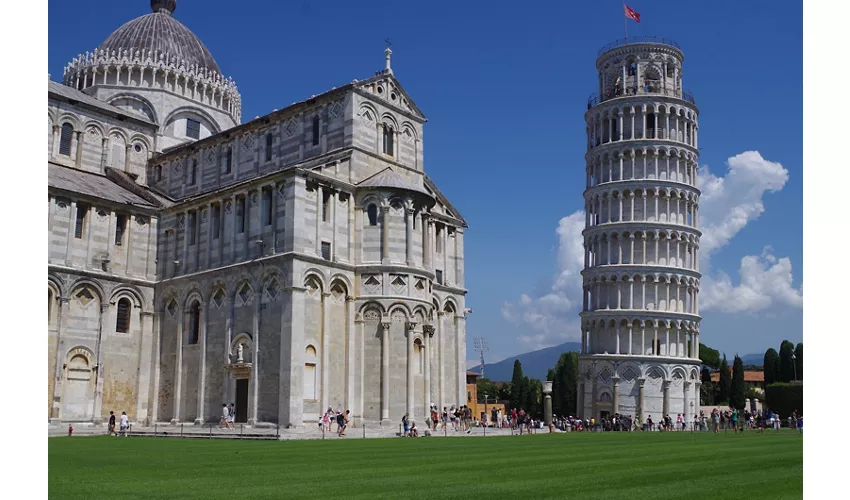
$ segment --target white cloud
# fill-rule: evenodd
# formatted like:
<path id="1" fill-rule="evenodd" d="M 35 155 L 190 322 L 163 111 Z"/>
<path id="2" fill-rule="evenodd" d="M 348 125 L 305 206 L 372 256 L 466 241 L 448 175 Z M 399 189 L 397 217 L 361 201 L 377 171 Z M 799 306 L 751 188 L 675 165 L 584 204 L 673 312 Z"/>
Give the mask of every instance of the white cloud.
<path id="1" fill-rule="evenodd" d="M 759 312 L 774 306 L 782 306 L 801 308 L 803 303 L 802 288 L 794 289 L 792 282 L 792 266 L 789 258 L 775 258 L 770 247 L 766 247 L 761 256 L 746 256 L 742 258 L 739 271 L 741 284 L 735 286 L 725 272 L 719 271 L 716 276 L 704 276 L 701 281 L 700 310 L 716 310 L 724 312 Z"/>
<path id="2" fill-rule="evenodd" d="M 764 211 L 763 197 L 767 193 L 780 191 L 788 181 L 789 173 L 781 164 L 766 160 L 756 151 L 747 151 L 728 159 L 726 176 L 718 178 L 704 166 L 699 171 L 698 185 L 702 193 L 700 202 L 701 248 L 701 268 L 705 274 L 701 282 L 701 310 L 708 310 L 713 308 L 727 312 L 762 311 L 776 305 L 802 307 L 802 287 L 794 290 L 791 278 L 791 261 L 787 258 L 777 259 L 768 247 L 761 256 L 745 256 L 740 266 L 741 284 L 735 287 L 727 274 L 720 272 L 711 277 L 710 256 L 723 247 L 750 222 L 758 218 Z M 530 348 L 537 349 L 580 338 L 578 313 L 581 307 L 581 273 L 584 257 L 581 234 L 585 224 L 585 213 L 580 210 L 560 220 L 556 232 L 558 239 L 557 261 L 558 271 L 549 290 L 535 298 L 523 293 L 516 302 L 504 302 L 501 312 L 505 320 L 525 328 L 518 340 Z"/>

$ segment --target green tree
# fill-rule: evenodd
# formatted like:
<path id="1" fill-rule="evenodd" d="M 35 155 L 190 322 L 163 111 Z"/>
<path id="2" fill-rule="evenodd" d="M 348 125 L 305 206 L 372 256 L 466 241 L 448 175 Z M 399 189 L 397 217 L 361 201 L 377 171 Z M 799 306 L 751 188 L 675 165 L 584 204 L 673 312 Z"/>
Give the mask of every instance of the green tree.
<path id="1" fill-rule="evenodd" d="M 554 376 L 549 379 L 553 381 L 552 403 L 554 415 L 576 415 L 577 399 L 578 359 L 578 353 L 574 352 L 566 352 L 562 353 L 554 369 Z"/>
<path id="2" fill-rule="evenodd" d="M 732 374 L 729 397 L 729 406 L 743 411 L 745 405 L 746 387 L 744 380 L 744 368 L 742 360 L 738 355 L 736 355 L 733 362 Z"/>
<path id="3" fill-rule="evenodd" d="M 699 348 L 699 357 L 703 364 L 708 366 L 714 369 L 718 369 L 720 366 L 720 353 L 716 350 L 709 347 L 704 344 L 700 343 Z"/>
<path id="4" fill-rule="evenodd" d="M 514 363 L 512 378 L 510 386 L 510 397 L 509 399 L 511 408 L 514 408 L 518 410 L 523 406 L 523 391 L 524 377 L 521 362 L 517 359 Z"/>
<path id="5" fill-rule="evenodd" d="M 701 370 L 701 381 L 703 385 L 712 383 L 711 378 L 711 373 L 710 369 L 706 366 L 703 366 Z"/>
<path id="6" fill-rule="evenodd" d="M 770 347 L 765 353 L 763 362 L 765 385 L 771 384 L 779 380 L 779 356 L 776 350 Z"/>
<path id="7" fill-rule="evenodd" d="M 714 405 L 715 399 L 715 391 L 716 389 L 713 383 L 709 381 L 710 382 L 703 382 L 700 388 L 700 400 L 701 406 L 710 406 Z"/>
<path id="8" fill-rule="evenodd" d="M 731 387 L 731 376 L 726 356 L 724 353 L 720 367 L 720 372 L 718 392 L 717 398 L 719 402 L 729 402 L 729 398 Z"/>
<path id="9" fill-rule="evenodd" d="M 779 381 L 784 382 L 789 382 L 793 380 L 794 372 L 794 361 L 791 356 L 794 352 L 794 344 L 789 341 L 785 340 L 780 344 L 779 357 L 780 361 L 779 372 Z"/>
<path id="10" fill-rule="evenodd" d="M 489 400 L 498 399 L 499 395 L 499 389 L 497 385 L 492 381 L 486 378 L 478 378 L 476 382 L 478 396 L 479 402 L 484 402 L 484 398 L 485 394 L 487 395 Z"/>
<path id="11" fill-rule="evenodd" d="M 798 343 L 794 351 L 796 359 L 795 361 L 796 365 L 796 379 L 802 382 L 803 378 L 803 343 Z"/>

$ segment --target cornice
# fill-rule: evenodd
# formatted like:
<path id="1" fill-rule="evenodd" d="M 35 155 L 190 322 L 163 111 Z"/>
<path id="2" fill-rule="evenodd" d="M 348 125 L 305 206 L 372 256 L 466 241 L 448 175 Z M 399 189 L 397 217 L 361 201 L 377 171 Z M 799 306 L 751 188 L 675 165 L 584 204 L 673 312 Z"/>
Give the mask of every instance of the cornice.
<path id="1" fill-rule="evenodd" d="M 131 284 L 143 287 L 154 287 L 158 282 L 128 276 L 116 275 L 100 271 L 81 269 L 60 265 L 48 263 L 48 272 L 73 274 L 86 277 L 100 280 L 104 280 L 126 284 Z"/>
<path id="2" fill-rule="evenodd" d="M 681 149 L 699 157 L 699 150 L 696 148 L 684 142 L 670 139 L 663 139 L 643 138 L 637 139 L 625 138 L 621 140 L 604 142 L 592 147 L 586 152 L 585 157 L 586 162 L 594 155 L 609 153 L 613 150 L 620 150 L 643 149 L 659 149 L 663 148 L 672 149 Z"/>
<path id="3" fill-rule="evenodd" d="M 604 192 L 619 188 L 620 190 L 630 188 L 631 190 L 640 189 L 654 188 L 658 187 L 692 192 L 698 196 L 701 196 L 701 190 L 695 186 L 677 181 L 656 179 L 631 179 L 629 180 L 608 181 L 586 188 L 583 194 L 586 201 L 588 195 Z"/>
<path id="4" fill-rule="evenodd" d="M 631 276 L 635 274 L 646 275 L 669 275 L 673 274 L 677 275 L 688 276 L 700 280 L 702 276 L 700 272 L 691 269 L 668 266 L 654 265 L 627 264 L 623 265 L 605 265 L 583 269 L 580 274 L 585 278 L 609 275 L 614 274 Z"/>
<path id="5" fill-rule="evenodd" d="M 690 226 L 665 222 L 634 221 L 636 222 L 623 221 L 621 222 L 609 222 L 586 227 L 582 232 L 582 236 L 589 236 L 598 233 L 603 233 L 607 234 L 615 231 L 620 232 L 628 230 L 630 232 L 644 231 L 649 232 L 684 232 L 691 233 L 700 238 L 703 234 L 699 229 Z M 699 245 L 697 241 L 697 249 Z"/>

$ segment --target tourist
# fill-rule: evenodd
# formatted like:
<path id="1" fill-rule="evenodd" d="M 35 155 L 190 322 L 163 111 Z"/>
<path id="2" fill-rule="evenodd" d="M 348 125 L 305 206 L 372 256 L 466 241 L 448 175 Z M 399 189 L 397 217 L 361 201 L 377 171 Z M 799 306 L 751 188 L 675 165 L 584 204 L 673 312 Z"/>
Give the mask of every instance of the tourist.
<path id="1" fill-rule="evenodd" d="M 225 428 L 229 428 L 228 422 L 229 416 L 229 410 L 226 403 L 222 403 L 222 411 L 220 421 L 220 429 Z"/>
<path id="2" fill-rule="evenodd" d="M 737 422 L 738 420 L 738 411 L 736 407 L 732 412 L 731 417 L 731 424 L 733 432 L 737 432 L 738 428 Z"/>
<path id="3" fill-rule="evenodd" d="M 127 415 L 126 412 L 122 411 L 122 414 L 120 418 L 120 423 L 119 423 L 121 435 L 122 435 L 127 438 L 127 431 L 129 428 L 129 420 Z"/>
<path id="4" fill-rule="evenodd" d="M 347 409 L 345 414 L 339 413 L 336 418 L 338 427 L 337 433 L 340 438 L 346 434 L 344 432 L 347 426 L 348 420 L 349 411 Z"/>
<path id="5" fill-rule="evenodd" d="M 228 427 L 231 429 L 235 428 L 234 427 L 235 418 L 236 412 L 235 407 L 235 403 L 231 402 L 229 410 L 228 423 Z"/>
<path id="6" fill-rule="evenodd" d="M 331 425 L 330 420 L 331 416 L 330 411 L 326 411 L 323 415 L 321 419 L 321 422 L 322 430 L 330 432 L 330 427 Z"/>
<path id="7" fill-rule="evenodd" d="M 113 410 L 108 413 L 110 414 L 108 424 L 108 431 L 107 435 L 112 435 L 114 434 L 117 438 L 117 434 L 115 431 L 115 424 L 116 426 L 115 416 Z"/>
<path id="8" fill-rule="evenodd" d="M 408 436 L 409 428 L 409 424 L 408 415 L 407 413 L 402 417 L 403 431 L 403 437 L 407 437 Z"/>
<path id="9" fill-rule="evenodd" d="M 442 431 L 446 431 L 447 426 L 448 422 L 449 419 L 448 414 L 446 407 L 443 407 L 441 418 L 442 422 Z"/>
<path id="10" fill-rule="evenodd" d="M 778 413 L 776 413 L 775 416 L 773 423 L 774 431 L 779 432 L 781 425 L 781 419 Z"/>

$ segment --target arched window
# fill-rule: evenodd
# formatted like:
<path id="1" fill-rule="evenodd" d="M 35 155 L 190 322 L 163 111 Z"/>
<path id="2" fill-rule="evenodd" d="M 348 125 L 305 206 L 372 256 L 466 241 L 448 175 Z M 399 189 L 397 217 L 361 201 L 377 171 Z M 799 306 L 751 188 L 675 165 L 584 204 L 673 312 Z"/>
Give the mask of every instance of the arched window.
<path id="1" fill-rule="evenodd" d="M 66 156 L 70 156 L 71 152 L 71 147 L 73 131 L 73 127 L 70 123 L 66 123 L 62 125 L 60 138 L 59 153 Z"/>
<path id="2" fill-rule="evenodd" d="M 190 308 L 189 337 L 189 343 L 190 345 L 198 343 L 199 336 L 200 316 L 200 306 L 198 302 L 194 302 Z"/>
<path id="3" fill-rule="evenodd" d="M 271 133 L 266 134 L 265 155 L 265 161 L 267 162 L 272 160 L 273 137 Z"/>
<path id="4" fill-rule="evenodd" d="M 121 333 L 129 333 L 130 323 L 131 304 L 128 298 L 125 297 L 120 299 L 117 304 L 116 317 L 116 332 Z"/>
<path id="5" fill-rule="evenodd" d="M 383 153 L 387 155 L 393 156 L 394 152 L 393 144 L 394 136 L 393 130 L 391 126 L 384 124 L 383 127 Z"/>
<path id="6" fill-rule="evenodd" d="M 367 213 L 369 221 L 370 226 L 377 226 L 377 206 L 374 204 L 370 204 L 367 208 Z"/>
<path id="7" fill-rule="evenodd" d="M 319 145 L 320 133 L 320 118 L 317 114 L 313 119 L 312 126 L 312 142 L 313 146 Z"/>
<path id="8" fill-rule="evenodd" d="M 226 151 L 225 158 L 225 167 L 224 172 L 225 174 L 229 174 L 231 173 L 232 165 L 232 159 L 233 155 L 232 152 L 232 148 L 228 147 Z"/>

